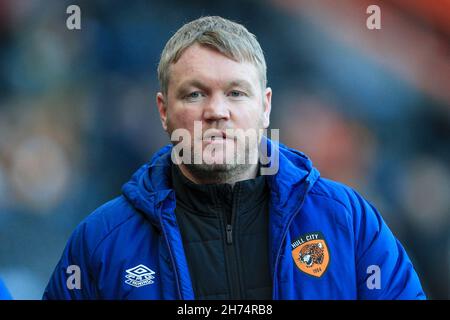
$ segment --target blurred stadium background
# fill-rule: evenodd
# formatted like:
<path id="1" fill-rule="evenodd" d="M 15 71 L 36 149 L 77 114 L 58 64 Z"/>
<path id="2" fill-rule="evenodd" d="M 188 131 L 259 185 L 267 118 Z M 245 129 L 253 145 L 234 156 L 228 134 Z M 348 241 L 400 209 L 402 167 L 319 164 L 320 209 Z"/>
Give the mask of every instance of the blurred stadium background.
<path id="1" fill-rule="evenodd" d="M 161 128 L 155 103 L 155 94 L 158 89 L 156 70 L 160 52 L 168 38 L 184 23 L 199 16 L 217 14 L 245 24 L 258 38 L 266 54 L 269 84 L 274 92 L 271 128 L 280 128 L 281 141 L 308 154 L 324 176 L 344 182 L 356 188 L 377 207 L 411 256 L 429 298 L 449 299 L 450 218 L 450 0 L 401 0 L 381 1 L 363 0 L 181 1 L 120 1 L 0 0 L 0 274 L 15 299 L 40 299 L 47 282 L 69 236 L 78 223 L 99 205 L 120 193 L 121 186 L 139 166 L 169 140 Z M 66 27 L 66 7 L 71 4 L 80 5 L 82 30 L 69 31 Z M 366 29 L 366 8 L 373 3 L 381 7 L 382 30 Z"/>

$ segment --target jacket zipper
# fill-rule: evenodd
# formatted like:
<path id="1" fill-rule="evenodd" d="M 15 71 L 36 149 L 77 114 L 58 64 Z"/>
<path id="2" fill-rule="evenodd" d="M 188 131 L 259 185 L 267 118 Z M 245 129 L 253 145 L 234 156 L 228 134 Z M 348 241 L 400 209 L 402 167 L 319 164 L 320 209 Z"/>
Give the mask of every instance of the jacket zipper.
<path id="1" fill-rule="evenodd" d="M 161 206 L 159 206 L 158 209 L 159 210 L 158 214 L 161 226 L 162 233 L 164 237 L 167 246 L 170 259 L 172 264 L 175 277 L 175 281 L 177 290 L 179 297 L 180 300 L 184 300 L 183 295 L 181 291 L 181 288 L 179 276 L 176 265 L 174 256 L 173 256 L 171 248 L 164 225 L 162 214 Z"/>
<path id="2" fill-rule="evenodd" d="M 226 232 L 227 238 L 226 236 L 227 242 L 228 245 L 232 245 L 233 244 L 232 237 L 232 226 L 231 224 L 227 224 L 226 228 Z"/>
<path id="3" fill-rule="evenodd" d="M 242 293 L 240 277 L 239 272 L 239 267 L 240 263 L 239 258 L 236 251 L 237 249 L 236 245 L 233 242 L 233 221 L 236 222 L 236 198 L 239 192 L 239 189 L 235 190 L 232 190 L 232 197 L 231 214 L 227 214 L 225 211 L 225 224 L 226 244 L 225 248 L 226 259 L 228 262 L 228 273 L 230 280 L 230 299 L 243 299 Z M 235 186 L 234 188 L 239 188 L 239 186 Z"/>
<path id="4" fill-rule="evenodd" d="M 306 180 L 307 185 L 299 206 L 296 210 L 295 212 L 289 220 L 284 229 L 282 235 L 280 246 L 278 250 L 275 262 L 273 277 L 273 300 L 277 299 L 279 294 L 278 291 L 278 265 L 281 254 L 281 249 L 282 251 L 284 240 L 285 242 L 286 235 L 293 220 L 298 214 L 300 211 L 306 198 L 306 196 L 309 190 L 311 182 L 308 180 Z"/>

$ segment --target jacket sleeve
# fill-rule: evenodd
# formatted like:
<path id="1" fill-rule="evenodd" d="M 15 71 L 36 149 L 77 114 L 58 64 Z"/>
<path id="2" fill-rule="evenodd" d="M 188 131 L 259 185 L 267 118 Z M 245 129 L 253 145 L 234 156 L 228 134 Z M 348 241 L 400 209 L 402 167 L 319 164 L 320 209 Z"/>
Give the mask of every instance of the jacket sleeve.
<path id="1" fill-rule="evenodd" d="M 92 267 L 90 264 L 90 251 L 88 246 L 88 242 L 86 228 L 86 224 L 83 223 L 76 229 L 70 238 L 56 267 L 51 277 L 43 295 L 43 300 L 71 300 L 94 299 L 98 299 L 94 277 L 92 273 Z"/>
<path id="2" fill-rule="evenodd" d="M 407 300 L 414 299 L 426 299 L 426 297 L 417 274 L 404 248 L 396 238 L 383 220 L 379 212 L 369 203 L 358 194 L 354 192 L 351 200 L 353 209 L 355 244 L 356 255 L 355 259 L 357 275 L 358 299 L 381 299 L 386 300 L 403 299 Z"/>
<path id="3" fill-rule="evenodd" d="M 0 300 L 12 300 L 12 297 L 6 286 L 3 282 L 1 278 L 0 281 Z"/>

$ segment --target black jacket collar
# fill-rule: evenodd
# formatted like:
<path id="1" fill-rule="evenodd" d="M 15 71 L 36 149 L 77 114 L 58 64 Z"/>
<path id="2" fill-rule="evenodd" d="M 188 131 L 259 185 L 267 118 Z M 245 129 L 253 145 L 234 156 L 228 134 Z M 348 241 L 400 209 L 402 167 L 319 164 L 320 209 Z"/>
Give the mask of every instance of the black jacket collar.
<path id="1" fill-rule="evenodd" d="M 229 184 L 196 184 L 186 178 L 177 165 L 172 164 L 172 184 L 175 191 L 177 202 L 197 213 L 203 215 L 212 216 L 216 215 L 215 210 L 220 207 L 231 208 L 234 196 L 241 213 L 244 213 L 253 208 L 268 195 L 268 188 L 266 182 L 265 176 L 257 176 L 256 178 L 237 182 L 233 187 Z"/>

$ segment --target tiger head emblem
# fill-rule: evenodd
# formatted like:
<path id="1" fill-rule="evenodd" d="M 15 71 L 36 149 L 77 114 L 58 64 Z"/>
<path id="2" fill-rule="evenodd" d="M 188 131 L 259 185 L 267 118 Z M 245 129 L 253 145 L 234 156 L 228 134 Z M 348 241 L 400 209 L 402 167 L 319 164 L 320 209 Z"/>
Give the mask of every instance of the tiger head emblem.
<path id="1" fill-rule="evenodd" d="M 306 267 L 310 268 L 311 267 L 315 264 L 322 264 L 322 263 L 324 259 L 324 249 L 322 243 L 318 243 L 308 244 L 306 245 L 300 250 L 298 258 L 301 263 L 306 264 Z"/>

